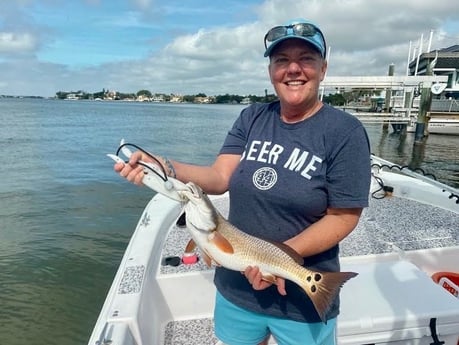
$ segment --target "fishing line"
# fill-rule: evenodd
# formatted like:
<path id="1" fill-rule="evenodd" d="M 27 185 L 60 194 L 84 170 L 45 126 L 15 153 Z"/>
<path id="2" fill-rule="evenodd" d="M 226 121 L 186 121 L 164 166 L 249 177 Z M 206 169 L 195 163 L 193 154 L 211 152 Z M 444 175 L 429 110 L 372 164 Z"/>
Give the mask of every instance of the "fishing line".
<path id="1" fill-rule="evenodd" d="M 169 181 L 168 180 L 168 177 L 164 167 L 163 166 L 159 160 L 153 155 L 139 146 L 135 144 L 129 143 L 123 143 L 123 144 L 119 146 L 116 152 L 117 157 L 118 156 L 123 147 L 129 146 L 133 147 L 150 157 L 160 168 L 164 176 L 162 176 L 159 172 L 152 168 L 148 165 L 142 162 L 137 162 L 137 165 L 138 164 L 149 170 L 155 174 L 165 182 Z M 130 161 L 125 161 L 126 164 Z"/>

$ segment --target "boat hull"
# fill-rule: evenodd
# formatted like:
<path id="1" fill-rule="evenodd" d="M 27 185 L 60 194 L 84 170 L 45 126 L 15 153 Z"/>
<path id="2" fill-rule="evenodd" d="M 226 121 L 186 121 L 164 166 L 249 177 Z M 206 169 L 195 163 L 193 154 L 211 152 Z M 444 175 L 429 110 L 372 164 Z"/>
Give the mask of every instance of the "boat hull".
<path id="1" fill-rule="evenodd" d="M 430 134 L 458 135 L 459 135 L 459 118 L 455 117 L 456 118 L 434 118 L 436 117 L 430 119 L 427 128 L 427 132 Z M 407 132 L 416 132 L 416 120 L 414 119 L 407 127 Z"/>

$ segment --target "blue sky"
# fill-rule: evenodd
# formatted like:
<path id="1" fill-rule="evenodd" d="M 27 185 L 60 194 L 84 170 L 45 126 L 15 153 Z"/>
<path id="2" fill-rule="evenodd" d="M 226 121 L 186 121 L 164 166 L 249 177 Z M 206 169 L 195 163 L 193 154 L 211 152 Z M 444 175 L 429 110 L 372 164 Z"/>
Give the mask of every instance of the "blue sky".
<path id="1" fill-rule="evenodd" d="M 90 2 L 66 1 L 57 7 L 50 8 L 49 4 L 37 2 L 30 10 L 30 14 L 36 23 L 43 27 L 50 26 L 54 32 L 50 32 L 51 40 L 42 51 L 38 52 L 37 57 L 45 61 L 67 64 L 76 68 L 104 63 L 129 59 L 142 59 L 147 58 L 149 54 L 163 47 L 172 39 L 180 35 L 191 34 L 203 27 L 209 28 L 221 26 L 236 26 L 254 18 L 247 15 L 255 1 L 169 1 L 164 4 L 148 1 L 106 1 Z M 74 52 L 74 47 L 78 47 L 78 53 Z M 231 8 L 232 13 L 228 13 L 227 8 Z"/>
<path id="2" fill-rule="evenodd" d="M 191 94 L 201 92 L 208 94 L 236 93 L 241 94 L 263 94 L 265 89 L 272 91 L 267 72 L 267 61 L 263 56 L 263 36 L 270 27 L 281 24 L 291 18 L 306 17 L 319 25 L 326 36 L 331 52 L 328 75 L 386 75 L 389 63 L 394 63 L 396 74 L 405 73 L 409 42 L 415 47 L 423 33 L 426 47 L 430 30 L 434 32 L 432 50 L 459 43 L 459 2 L 446 0 L 429 1 L 425 0 L 294 0 L 215 0 L 211 1 L 197 0 L 111 0 L 0 0 L 0 94 L 52 96 L 58 91 L 82 90 L 96 93 L 104 88 L 124 92 L 135 92 L 141 89 L 148 89 L 153 92 Z"/>

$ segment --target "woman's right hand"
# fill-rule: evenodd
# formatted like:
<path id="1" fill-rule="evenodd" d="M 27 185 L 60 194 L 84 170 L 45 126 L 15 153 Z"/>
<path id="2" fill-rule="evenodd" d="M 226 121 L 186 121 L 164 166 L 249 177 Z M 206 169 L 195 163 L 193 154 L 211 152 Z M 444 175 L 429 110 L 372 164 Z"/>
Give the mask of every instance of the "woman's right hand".
<path id="1" fill-rule="evenodd" d="M 131 156 L 128 163 L 114 163 L 114 170 L 129 181 L 137 185 L 143 185 L 142 181 L 144 176 L 143 167 L 137 163 L 139 161 L 148 162 L 152 162 L 152 160 L 149 156 L 145 154 L 140 151 L 135 151 Z"/>

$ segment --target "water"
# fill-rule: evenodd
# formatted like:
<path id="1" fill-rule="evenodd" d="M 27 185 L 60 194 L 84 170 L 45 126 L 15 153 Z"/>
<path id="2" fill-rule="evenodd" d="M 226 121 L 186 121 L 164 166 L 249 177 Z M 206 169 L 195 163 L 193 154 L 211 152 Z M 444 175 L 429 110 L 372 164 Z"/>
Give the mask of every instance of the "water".
<path id="1" fill-rule="evenodd" d="M 113 153 L 122 137 L 154 152 L 197 164 L 206 164 L 213 161 L 226 133 L 243 107 L 231 105 L 201 105 L 105 102 L 63 101 L 19 99 L 0 99 L 0 142 L 3 154 L 0 170 L 0 337 L 2 345 L 43 344 L 51 345 L 58 344 L 76 345 L 86 343 L 127 244 L 144 207 L 152 195 L 151 191 L 128 184 L 112 171 L 112 161 L 105 157 L 105 153 Z M 368 129 L 373 153 L 389 160 L 433 173 L 443 182 L 459 187 L 459 137 L 431 135 L 424 145 L 413 145 L 413 134 L 402 135 L 381 131 L 381 125 L 368 125 Z"/>

